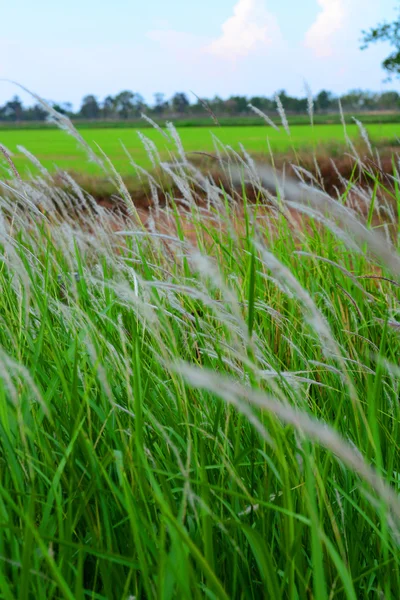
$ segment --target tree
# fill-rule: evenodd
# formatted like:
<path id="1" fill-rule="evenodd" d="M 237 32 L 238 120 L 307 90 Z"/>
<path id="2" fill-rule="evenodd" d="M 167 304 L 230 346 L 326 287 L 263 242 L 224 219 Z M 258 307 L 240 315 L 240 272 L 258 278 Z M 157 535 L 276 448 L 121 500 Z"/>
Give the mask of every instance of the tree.
<path id="1" fill-rule="evenodd" d="M 94 95 L 88 95 L 83 98 L 81 107 L 80 112 L 81 116 L 88 119 L 95 119 L 99 117 L 100 112 L 100 108 L 97 99 Z"/>
<path id="2" fill-rule="evenodd" d="M 73 108 L 71 103 L 69 102 L 64 102 L 60 104 L 58 103 L 53 103 L 53 108 L 58 112 L 61 114 L 68 115 L 73 113 Z"/>
<path id="3" fill-rule="evenodd" d="M 253 106 L 254 106 L 260 110 L 267 112 L 268 111 L 275 110 L 275 106 L 276 106 L 274 101 L 268 98 L 260 96 L 255 96 L 251 98 L 250 99 L 249 103 Z"/>
<path id="4" fill-rule="evenodd" d="M 181 114 L 186 112 L 190 104 L 190 103 L 185 93 L 176 93 L 172 98 L 171 102 L 174 112 Z"/>
<path id="5" fill-rule="evenodd" d="M 398 109 L 400 106 L 400 95 L 395 91 L 388 91 L 381 94 L 379 100 L 379 107 L 385 110 L 389 110 Z"/>
<path id="6" fill-rule="evenodd" d="M 24 120 L 35 121 L 45 121 L 47 117 L 48 113 L 43 109 L 41 105 L 37 104 L 35 104 L 35 105 L 24 110 L 23 116 Z"/>
<path id="7" fill-rule="evenodd" d="M 115 97 L 114 101 L 114 105 L 116 110 L 120 117 L 124 119 L 128 119 L 130 113 L 133 105 L 134 94 L 130 91 L 122 91 Z"/>
<path id="8" fill-rule="evenodd" d="M 341 97 L 341 102 L 342 106 L 345 111 L 366 111 L 375 109 L 377 105 L 378 99 L 377 95 L 367 91 L 359 90 L 351 90 L 346 94 Z"/>
<path id="9" fill-rule="evenodd" d="M 121 92 L 115 97 L 114 102 L 115 109 L 118 113 L 121 118 L 126 119 L 133 116 L 138 116 L 145 106 L 143 98 L 140 94 L 134 93 L 130 91 L 126 90 Z"/>
<path id="10" fill-rule="evenodd" d="M 240 114 L 249 112 L 248 104 L 249 102 L 246 96 L 233 96 L 229 99 L 232 101 L 232 106 L 235 114 Z"/>
<path id="11" fill-rule="evenodd" d="M 279 96 L 280 100 L 285 111 L 295 113 L 301 113 L 301 112 L 305 113 L 307 110 L 308 102 L 307 98 L 300 98 L 292 97 L 287 94 L 285 90 L 281 90 L 275 95 Z"/>
<path id="12" fill-rule="evenodd" d="M 136 117 L 140 116 L 142 112 L 146 110 L 147 107 L 143 97 L 138 93 L 134 93 L 133 106 L 133 112 Z"/>
<path id="13" fill-rule="evenodd" d="M 165 95 L 161 93 L 155 93 L 154 96 L 154 106 L 153 110 L 155 114 L 160 115 L 168 108 L 168 103 L 165 99 Z"/>
<path id="14" fill-rule="evenodd" d="M 11 121 L 18 121 L 22 119 L 23 113 L 23 106 L 21 101 L 18 96 L 14 96 L 12 100 L 6 103 L 4 107 L 3 112 L 5 119 Z"/>
<path id="15" fill-rule="evenodd" d="M 368 31 L 362 31 L 362 44 L 361 49 L 363 50 L 367 48 L 372 44 L 379 42 L 388 42 L 395 50 L 383 61 L 382 66 L 384 70 L 388 73 L 390 80 L 393 75 L 400 76 L 400 16 L 392 22 L 384 22 L 371 29 Z"/>
<path id="16" fill-rule="evenodd" d="M 235 100 L 231 97 L 224 101 L 224 112 L 231 116 L 235 115 L 237 112 L 237 105 Z"/>
<path id="17" fill-rule="evenodd" d="M 208 100 L 208 104 L 213 111 L 214 113 L 223 114 L 225 111 L 225 103 L 223 99 L 222 99 L 218 96 L 214 96 L 209 102 Z"/>
<path id="18" fill-rule="evenodd" d="M 102 112 L 104 117 L 106 118 L 110 118 L 114 117 L 116 112 L 115 105 L 115 99 L 110 95 L 108 95 L 104 100 L 102 106 Z"/>
<path id="19" fill-rule="evenodd" d="M 322 111 L 326 111 L 332 108 L 333 102 L 334 101 L 333 94 L 330 92 L 325 90 L 321 90 L 315 99 L 316 109 Z"/>

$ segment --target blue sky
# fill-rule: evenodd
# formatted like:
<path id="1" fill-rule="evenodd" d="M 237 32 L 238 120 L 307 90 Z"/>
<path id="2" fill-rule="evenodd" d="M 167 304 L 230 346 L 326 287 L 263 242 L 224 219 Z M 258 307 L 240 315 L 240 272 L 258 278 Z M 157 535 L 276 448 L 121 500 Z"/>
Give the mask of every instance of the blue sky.
<path id="1" fill-rule="evenodd" d="M 395 0 L 204 0 L 200 3 L 183 0 L 115 0 L 111 3 L 100 0 L 69 0 L 68 4 L 48 0 L 6 2 L 2 8 L 2 34 L 0 40 L 0 77 L 16 80 L 48 99 L 60 102 L 71 101 L 77 106 L 85 93 L 93 93 L 100 98 L 124 89 L 140 92 L 150 102 L 154 92 L 163 92 L 168 96 L 177 91 L 194 91 L 201 96 L 240 94 L 251 95 L 271 95 L 279 89 L 286 89 L 289 93 L 302 94 L 305 79 L 315 93 L 324 87 L 338 93 L 357 88 L 380 90 L 390 87 L 398 90 L 399 83 L 383 84 L 384 74 L 379 65 L 389 48 L 381 45 L 364 52 L 359 51 L 360 31 L 394 15 Z M 0 104 L 19 91 L 11 84 L 0 82 Z"/>

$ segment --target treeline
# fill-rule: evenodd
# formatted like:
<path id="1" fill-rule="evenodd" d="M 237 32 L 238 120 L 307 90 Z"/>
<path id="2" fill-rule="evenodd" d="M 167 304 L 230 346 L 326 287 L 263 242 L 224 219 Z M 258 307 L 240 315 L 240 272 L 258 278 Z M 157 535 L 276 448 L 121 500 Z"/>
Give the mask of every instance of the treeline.
<path id="1" fill-rule="evenodd" d="M 143 112 L 155 118 L 169 118 L 187 116 L 203 116 L 208 113 L 217 117 L 245 116 L 253 114 L 249 104 L 267 113 L 275 113 L 277 108 L 276 95 L 272 98 L 260 96 L 250 97 L 237 95 L 224 99 L 217 96 L 211 99 L 196 98 L 192 102 L 186 93 L 179 92 L 168 99 L 161 93 L 154 94 L 154 103 L 147 104 L 140 94 L 129 91 L 123 91 L 114 96 L 109 95 L 102 100 L 91 94 L 84 97 L 78 111 L 74 111 L 71 103 L 50 103 L 55 109 L 75 120 L 137 120 Z M 320 114 L 337 113 L 339 99 L 345 112 L 353 112 L 396 111 L 400 110 L 400 94 L 395 91 L 388 91 L 380 93 L 358 90 L 354 90 L 339 97 L 328 91 L 322 90 L 313 99 L 315 112 Z M 0 121 L 12 122 L 25 121 L 44 121 L 47 117 L 46 111 L 38 104 L 26 107 L 17 95 L 0 107 Z M 288 114 L 306 114 L 310 100 L 306 97 L 292 97 L 283 90 L 277 93 L 284 109 Z"/>

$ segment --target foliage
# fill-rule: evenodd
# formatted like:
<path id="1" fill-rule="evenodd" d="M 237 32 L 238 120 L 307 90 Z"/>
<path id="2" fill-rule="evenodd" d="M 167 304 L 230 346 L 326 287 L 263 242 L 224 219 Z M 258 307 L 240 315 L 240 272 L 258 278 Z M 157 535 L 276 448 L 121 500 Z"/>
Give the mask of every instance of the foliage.
<path id="1" fill-rule="evenodd" d="M 83 98 L 80 114 L 85 118 L 88 119 L 95 119 L 99 117 L 100 113 L 100 107 L 97 100 L 95 96 L 91 95 L 88 95 Z"/>
<path id="2" fill-rule="evenodd" d="M 185 93 L 177 93 L 172 97 L 171 102 L 171 109 L 178 114 L 183 114 L 187 111 L 190 104 L 189 100 L 186 95 Z"/>
<path id="3" fill-rule="evenodd" d="M 388 42 L 395 50 L 383 61 L 382 66 L 387 72 L 390 79 L 393 75 L 398 76 L 400 75 L 400 17 L 391 22 L 384 22 L 373 28 L 368 31 L 363 31 L 362 45 L 362 49 L 366 49 L 372 44 L 379 42 Z"/>
<path id="4" fill-rule="evenodd" d="M 85 96 L 78 111 L 74 112 L 70 103 L 54 104 L 55 109 L 73 119 L 94 121 L 111 120 L 131 121 L 139 118 L 141 113 L 145 112 L 155 118 L 171 119 L 208 116 L 206 106 L 221 120 L 231 117 L 251 117 L 252 113 L 249 104 L 269 114 L 274 118 L 277 114 L 276 95 L 272 98 L 257 96 L 251 97 L 236 95 L 223 99 L 217 96 L 210 99 L 202 98 L 191 104 L 189 97 L 183 92 L 176 93 L 169 100 L 161 93 L 154 94 L 154 104 L 148 105 L 140 94 L 125 90 L 113 96 L 108 94 L 101 102 L 95 95 L 90 94 Z M 340 97 L 343 108 L 348 113 L 372 111 L 397 111 L 400 105 L 400 95 L 395 91 L 376 93 L 360 90 L 353 90 Z M 0 108 L 0 123 L 17 123 L 21 121 L 44 121 L 47 115 L 39 106 L 24 107 L 20 99 L 16 96 Z M 338 97 L 326 90 L 322 90 L 314 98 L 316 116 L 322 118 L 327 114 L 338 113 Z M 278 92 L 283 107 L 289 115 L 306 116 L 309 99 L 290 96 L 284 89 Z"/>

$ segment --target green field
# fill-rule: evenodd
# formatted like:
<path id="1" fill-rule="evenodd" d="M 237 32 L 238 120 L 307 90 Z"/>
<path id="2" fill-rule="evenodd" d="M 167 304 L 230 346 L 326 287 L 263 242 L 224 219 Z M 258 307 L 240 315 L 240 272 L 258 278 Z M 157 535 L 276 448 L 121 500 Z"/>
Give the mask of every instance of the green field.
<path id="1" fill-rule="evenodd" d="M 318 125 L 314 127 L 301 125 L 291 126 L 291 139 L 281 127 L 279 131 L 263 126 L 239 127 L 196 127 L 178 129 L 186 151 L 213 151 L 212 133 L 224 143 L 238 150 L 240 141 L 250 153 L 264 154 L 268 152 L 267 137 L 274 153 L 288 152 L 294 146 L 297 150 L 311 148 L 315 145 L 321 147 L 329 146 L 331 152 L 344 143 L 344 134 L 342 125 Z M 75 139 L 64 131 L 50 129 L 48 130 L 12 130 L 0 131 L 0 143 L 6 146 L 14 154 L 13 159 L 18 170 L 26 177 L 28 167 L 32 168 L 29 162 L 17 149 L 17 145 L 22 145 L 39 159 L 46 168 L 53 169 L 55 165 L 69 171 L 96 173 L 99 169 L 93 164 L 88 163 L 85 152 L 77 143 Z M 147 168 L 151 166 L 143 145 L 135 129 L 80 129 L 81 136 L 99 153 L 96 144 L 103 150 L 122 174 L 132 174 L 133 170 L 122 147 L 121 141 L 134 159 L 139 165 Z M 381 144 L 386 140 L 393 143 L 400 134 L 400 124 L 369 124 L 366 128 L 373 141 Z M 175 149 L 174 144 L 168 141 L 155 129 L 146 129 L 141 132 L 156 143 L 162 157 L 167 158 L 169 153 Z M 347 132 L 354 139 L 359 138 L 359 131 L 356 125 L 348 125 Z"/>

